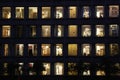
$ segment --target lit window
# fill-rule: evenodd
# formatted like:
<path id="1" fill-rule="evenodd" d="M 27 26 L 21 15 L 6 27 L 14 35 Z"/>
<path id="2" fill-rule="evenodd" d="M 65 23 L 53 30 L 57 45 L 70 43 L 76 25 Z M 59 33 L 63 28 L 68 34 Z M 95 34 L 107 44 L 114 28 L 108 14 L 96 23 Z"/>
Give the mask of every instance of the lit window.
<path id="1" fill-rule="evenodd" d="M 78 75 L 78 65 L 75 63 L 68 63 L 68 75 Z"/>
<path id="2" fill-rule="evenodd" d="M 82 25 L 82 36 L 85 37 L 90 37 L 91 35 L 91 26 L 89 25 Z"/>
<path id="3" fill-rule="evenodd" d="M 64 35 L 64 27 L 61 25 L 56 25 L 55 28 L 54 33 L 55 31 L 55 36 L 58 37 L 63 37 Z"/>
<path id="4" fill-rule="evenodd" d="M 91 45 L 89 44 L 82 44 L 82 55 L 85 56 L 89 56 L 91 52 Z"/>
<path id="5" fill-rule="evenodd" d="M 38 16 L 38 11 L 37 7 L 29 7 L 29 18 L 32 19 L 36 19 Z"/>
<path id="6" fill-rule="evenodd" d="M 96 71 L 96 75 L 99 76 L 105 76 L 106 75 L 105 70 L 105 65 L 101 64 L 97 64 Z"/>
<path id="7" fill-rule="evenodd" d="M 37 32 L 36 26 L 30 26 L 30 37 L 36 37 L 37 33 L 36 30 Z"/>
<path id="8" fill-rule="evenodd" d="M 77 56 L 77 53 L 78 49 L 77 44 L 68 44 L 68 56 Z"/>
<path id="9" fill-rule="evenodd" d="M 120 76 L 120 63 L 111 63 L 110 68 L 110 75 L 115 76 Z"/>
<path id="10" fill-rule="evenodd" d="M 16 18 L 19 19 L 23 19 L 24 17 L 24 7 L 16 7 Z"/>
<path id="11" fill-rule="evenodd" d="M 110 5 L 109 8 L 109 17 L 118 17 L 119 15 L 119 6 L 117 5 Z"/>
<path id="12" fill-rule="evenodd" d="M 105 45 L 103 44 L 96 44 L 96 56 L 104 56 L 105 54 Z"/>
<path id="13" fill-rule="evenodd" d="M 64 75 L 64 64 L 62 63 L 55 63 L 54 67 L 55 73 L 55 75 Z"/>
<path id="14" fill-rule="evenodd" d="M 110 25 L 109 30 L 109 35 L 113 37 L 117 37 L 119 34 L 119 26 L 115 24 L 114 25 Z"/>
<path id="15" fill-rule="evenodd" d="M 51 52 L 50 46 L 52 45 L 48 44 L 42 44 L 41 47 L 41 55 L 44 56 L 50 56 L 50 50 Z"/>
<path id="16" fill-rule="evenodd" d="M 61 44 L 56 44 L 55 48 L 56 46 L 56 56 L 63 56 L 63 45 Z"/>
<path id="17" fill-rule="evenodd" d="M 50 63 L 43 63 L 43 66 L 44 70 L 42 71 L 42 75 L 50 75 Z"/>
<path id="18" fill-rule="evenodd" d="M 90 7 L 86 6 L 84 6 L 83 9 L 83 18 L 90 18 Z"/>
<path id="19" fill-rule="evenodd" d="M 4 44 L 4 56 L 8 56 L 10 53 L 9 45 L 8 44 Z"/>
<path id="20" fill-rule="evenodd" d="M 113 56 L 119 55 L 119 48 L 118 44 L 114 43 L 115 44 L 110 44 L 110 55 Z"/>
<path id="21" fill-rule="evenodd" d="M 42 25 L 42 37 L 50 37 L 51 35 L 51 26 L 49 25 Z"/>
<path id="22" fill-rule="evenodd" d="M 52 18 L 51 17 L 51 7 L 42 7 L 42 19 Z"/>
<path id="23" fill-rule="evenodd" d="M 4 76 L 9 75 L 8 72 L 8 63 L 4 63 L 3 66 L 3 74 Z"/>
<path id="24" fill-rule="evenodd" d="M 104 37 L 105 36 L 104 25 L 96 25 L 96 36 L 99 37 Z"/>
<path id="25" fill-rule="evenodd" d="M 11 17 L 11 8 L 9 7 L 2 7 L 2 18 L 6 19 L 10 19 Z"/>
<path id="26" fill-rule="evenodd" d="M 70 7 L 69 8 L 69 18 L 76 18 L 77 16 L 77 7 L 73 6 L 72 6 Z"/>
<path id="27" fill-rule="evenodd" d="M 28 44 L 28 55 L 31 56 L 37 56 L 37 44 Z"/>
<path id="28" fill-rule="evenodd" d="M 63 15 L 64 11 L 63 7 L 56 7 L 56 9 L 55 18 L 58 19 L 63 18 Z"/>
<path id="29" fill-rule="evenodd" d="M 6 37 L 4 38 L 9 37 L 10 37 L 11 33 L 11 26 L 7 25 L 3 25 L 5 26 L 2 26 L 2 37 Z"/>
<path id="30" fill-rule="evenodd" d="M 24 44 L 16 44 L 16 56 L 23 56 L 24 50 Z"/>
<path id="31" fill-rule="evenodd" d="M 22 63 L 16 63 L 14 64 L 18 67 L 15 67 L 15 75 L 23 75 L 24 72 L 23 71 L 24 63 L 20 62 Z"/>
<path id="32" fill-rule="evenodd" d="M 24 26 L 15 26 L 16 31 L 15 29 L 16 34 L 15 32 L 15 34 L 17 38 L 20 38 L 24 36 L 26 34 L 22 33 L 25 31 L 23 27 Z"/>
<path id="33" fill-rule="evenodd" d="M 96 6 L 96 17 L 99 18 L 103 18 L 104 16 L 104 6 Z"/>
<path id="34" fill-rule="evenodd" d="M 31 62 L 28 64 L 28 68 L 29 72 L 28 70 L 29 74 L 30 75 L 36 75 L 36 73 L 34 69 L 34 64 L 35 63 Z"/>
<path id="35" fill-rule="evenodd" d="M 82 68 L 82 75 L 85 76 L 90 76 L 91 72 L 90 67 L 90 63 L 83 63 Z"/>
<path id="36" fill-rule="evenodd" d="M 77 25 L 69 25 L 68 28 L 68 36 L 71 37 L 77 37 Z"/>

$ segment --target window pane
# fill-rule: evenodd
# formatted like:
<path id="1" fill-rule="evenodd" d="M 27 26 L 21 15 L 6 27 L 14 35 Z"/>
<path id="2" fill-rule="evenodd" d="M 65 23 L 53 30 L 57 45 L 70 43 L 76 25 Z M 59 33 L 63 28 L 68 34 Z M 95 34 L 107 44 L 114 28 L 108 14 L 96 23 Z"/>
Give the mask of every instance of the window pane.
<path id="1" fill-rule="evenodd" d="M 58 19 L 63 18 L 64 12 L 64 8 L 62 7 L 56 7 L 56 9 L 55 18 Z"/>
<path id="2" fill-rule="evenodd" d="M 28 63 L 28 74 L 31 75 L 36 75 L 36 73 L 34 69 L 34 67 L 35 67 L 33 62 L 29 62 L 31 63 Z"/>
<path id="3" fill-rule="evenodd" d="M 55 36 L 58 37 L 63 37 L 64 35 L 64 26 L 60 25 L 56 25 L 55 28 L 54 33 L 55 31 Z"/>
<path id="4" fill-rule="evenodd" d="M 56 56 L 63 56 L 63 45 L 61 44 L 56 44 L 55 49 L 56 47 Z"/>
<path id="5" fill-rule="evenodd" d="M 89 44 L 82 44 L 82 55 L 85 56 L 89 56 L 91 52 L 91 45 Z"/>
<path id="6" fill-rule="evenodd" d="M 36 37 L 37 35 L 37 31 L 36 26 L 30 26 L 30 37 Z"/>
<path id="7" fill-rule="evenodd" d="M 68 36 L 71 37 L 77 37 L 77 25 L 69 25 L 68 28 Z"/>
<path id="8" fill-rule="evenodd" d="M 105 76 L 106 75 L 105 70 L 105 65 L 100 63 L 98 64 L 96 64 L 96 75 L 99 76 Z"/>
<path id="9" fill-rule="evenodd" d="M 110 66 L 110 75 L 113 76 L 120 76 L 120 63 L 111 63 Z"/>
<path id="10" fill-rule="evenodd" d="M 15 32 L 16 38 L 20 38 L 24 36 L 25 34 L 24 35 L 25 30 L 23 29 L 26 29 L 22 27 L 24 26 L 15 26 L 16 30 L 15 29 L 16 34 Z"/>
<path id="11" fill-rule="evenodd" d="M 91 63 L 83 63 L 82 66 L 82 75 L 85 76 L 90 76 L 91 75 L 90 64 Z"/>
<path id="12" fill-rule="evenodd" d="M 44 70 L 42 71 L 42 75 L 50 75 L 50 67 L 51 69 L 50 63 L 43 63 Z"/>
<path id="13" fill-rule="evenodd" d="M 37 44 L 28 44 L 28 55 L 31 56 L 37 56 Z"/>
<path id="14" fill-rule="evenodd" d="M 24 52 L 24 44 L 16 44 L 16 56 L 23 56 Z"/>
<path id="15" fill-rule="evenodd" d="M 4 44 L 4 56 L 8 56 L 10 53 L 10 48 L 8 44 Z"/>
<path id="16" fill-rule="evenodd" d="M 55 75 L 64 75 L 64 64 L 62 63 L 55 63 L 54 65 Z"/>
<path id="17" fill-rule="evenodd" d="M 15 75 L 23 75 L 24 71 L 23 73 L 24 65 L 24 63 L 20 62 L 21 63 L 14 63 L 16 64 L 14 65 L 18 67 L 15 67 Z"/>
<path id="18" fill-rule="evenodd" d="M 72 6 L 70 7 L 69 8 L 69 18 L 76 18 L 77 16 L 77 7 Z"/>
<path id="19" fill-rule="evenodd" d="M 77 56 L 77 53 L 78 49 L 77 44 L 68 44 L 68 56 Z"/>
<path id="20" fill-rule="evenodd" d="M 119 26 L 115 24 L 114 25 L 110 25 L 109 30 L 109 35 L 113 37 L 117 37 L 119 34 Z"/>
<path id="21" fill-rule="evenodd" d="M 77 69 L 78 65 L 75 63 L 68 63 L 68 75 L 78 75 L 78 67 Z"/>
<path id="22" fill-rule="evenodd" d="M 11 17 L 11 8 L 9 7 L 2 7 L 2 18 L 6 19 L 10 19 Z"/>
<path id="23" fill-rule="evenodd" d="M 90 37 L 91 35 L 91 26 L 89 25 L 82 25 L 82 36 L 85 37 Z"/>
<path id="24" fill-rule="evenodd" d="M 38 16 L 38 11 L 37 7 L 29 7 L 29 18 L 32 19 L 36 19 Z"/>
<path id="25" fill-rule="evenodd" d="M 50 56 L 51 48 L 50 50 L 51 45 L 49 44 L 42 44 L 41 47 L 41 55 L 44 56 Z"/>
<path id="26" fill-rule="evenodd" d="M 51 17 L 51 7 L 42 7 L 42 19 L 52 18 Z"/>
<path id="27" fill-rule="evenodd" d="M 117 5 L 110 5 L 109 8 L 109 17 L 118 17 L 119 15 L 119 6 Z"/>
<path id="28" fill-rule="evenodd" d="M 96 36 L 99 37 L 104 37 L 105 35 L 104 25 L 96 25 Z"/>
<path id="29" fill-rule="evenodd" d="M 90 18 L 90 7 L 86 6 L 84 6 L 83 9 L 83 18 Z"/>
<path id="30" fill-rule="evenodd" d="M 96 6 L 96 17 L 99 18 L 103 18 L 104 16 L 104 6 Z"/>
<path id="31" fill-rule="evenodd" d="M 24 17 L 24 7 L 16 7 L 16 18 L 19 19 L 23 19 Z"/>
<path id="32" fill-rule="evenodd" d="M 2 37 L 10 37 L 11 35 L 11 26 L 7 25 L 3 25 L 5 26 L 2 26 Z"/>
<path id="33" fill-rule="evenodd" d="M 110 44 L 110 54 L 111 56 L 115 56 L 119 55 L 119 48 L 118 44 L 114 43 L 115 44 Z"/>
<path id="34" fill-rule="evenodd" d="M 105 45 L 103 44 L 96 44 L 96 56 L 104 56 L 105 54 Z"/>
<path id="35" fill-rule="evenodd" d="M 51 26 L 49 25 L 42 25 L 42 37 L 50 37 L 51 35 Z"/>

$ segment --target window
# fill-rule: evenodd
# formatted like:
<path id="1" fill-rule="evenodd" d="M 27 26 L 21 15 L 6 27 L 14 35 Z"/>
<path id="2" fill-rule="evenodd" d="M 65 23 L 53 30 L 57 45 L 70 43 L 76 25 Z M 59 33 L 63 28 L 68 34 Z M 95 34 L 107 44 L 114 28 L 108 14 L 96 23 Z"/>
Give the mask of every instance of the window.
<path id="1" fill-rule="evenodd" d="M 68 75 L 78 75 L 78 65 L 75 63 L 68 63 Z"/>
<path id="2" fill-rule="evenodd" d="M 115 24 L 114 25 L 110 25 L 109 30 L 109 35 L 112 37 L 117 37 L 119 34 L 119 26 Z"/>
<path id="3" fill-rule="evenodd" d="M 51 26 L 49 25 L 42 25 L 42 37 L 50 37 L 51 35 Z"/>
<path id="4" fill-rule="evenodd" d="M 37 56 L 37 44 L 28 44 L 28 55 L 31 56 Z"/>
<path id="5" fill-rule="evenodd" d="M 38 11 L 37 7 L 29 7 L 29 18 L 32 19 L 36 19 L 38 16 Z"/>
<path id="6" fill-rule="evenodd" d="M 16 63 L 14 64 L 18 67 L 15 68 L 15 75 L 23 75 L 24 71 L 23 73 L 24 63 L 20 62 L 21 63 Z"/>
<path id="7" fill-rule="evenodd" d="M 77 37 L 77 25 L 69 25 L 68 28 L 68 36 L 71 37 Z"/>
<path id="8" fill-rule="evenodd" d="M 36 37 L 37 35 L 37 30 L 36 26 L 30 26 L 30 37 Z"/>
<path id="9" fill-rule="evenodd" d="M 24 50 L 24 44 L 16 44 L 16 56 L 23 56 Z"/>
<path id="10" fill-rule="evenodd" d="M 16 28 L 15 32 L 16 38 L 20 38 L 26 35 L 23 33 L 25 32 L 25 28 L 22 26 L 15 26 L 15 30 Z"/>
<path id="11" fill-rule="evenodd" d="M 2 7 L 2 18 L 5 19 L 10 19 L 11 17 L 11 7 Z"/>
<path id="12" fill-rule="evenodd" d="M 120 76 L 120 63 L 111 63 L 110 66 L 110 75 L 115 76 Z"/>
<path id="13" fill-rule="evenodd" d="M 119 45 L 115 43 L 114 44 L 110 44 L 110 55 L 113 56 L 119 55 Z"/>
<path id="14" fill-rule="evenodd" d="M 15 15 L 16 13 L 16 18 L 19 19 L 23 19 L 24 17 L 24 7 L 16 7 L 16 11 Z"/>
<path id="15" fill-rule="evenodd" d="M 55 36 L 58 37 L 63 37 L 64 35 L 64 27 L 61 25 L 56 25 L 55 28 L 54 33 L 55 31 Z"/>
<path id="16" fill-rule="evenodd" d="M 82 70 L 82 75 L 85 76 L 90 76 L 91 72 L 90 67 L 90 63 L 86 63 L 86 62 L 82 64 L 82 68 L 81 72 Z"/>
<path id="17" fill-rule="evenodd" d="M 64 8 L 62 7 L 56 7 L 55 17 L 56 19 L 60 19 L 63 18 L 64 12 Z"/>
<path id="18" fill-rule="evenodd" d="M 48 44 L 42 44 L 41 47 L 41 55 L 44 56 L 50 56 L 51 51 L 50 46 L 52 45 Z"/>
<path id="19" fill-rule="evenodd" d="M 85 56 L 89 56 L 91 52 L 91 45 L 89 44 L 82 44 L 82 55 Z"/>
<path id="20" fill-rule="evenodd" d="M 105 70 L 105 65 L 100 63 L 101 64 L 95 64 L 97 65 L 96 70 L 96 75 L 99 76 L 105 76 L 106 75 Z"/>
<path id="21" fill-rule="evenodd" d="M 105 36 L 104 25 L 96 25 L 96 36 L 99 37 L 104 37 Z"/>
<path id="22" fill-rule="evenodd" d="M 63 45 L 61 44 L 56 44 L 55 49 L 56 47 L 56 53 L 55 51 L 56 55 L 57 56 L 63 56 Z"/>
<path id="23" fill-rule="evenodd" d="M 83 9 L 83 18 L 90 18 L 90 7 L 88 6 L 84 6 Z"/>
<path id="24" fill-rule="evenodd" d="M 42 19 L 46 19 L 51 18 L 51 7 L 42 7 Z"/>
<path id="25" fill-rule="evenodd" d="M 104 6 L 96 6 L 96 17 L 99 18 L 103 18 L 104 16 Z"/>
<path id="26" fill-rule="evenodd" d="M 10 53 L 10 48 L 8 44 L 4 44 L 4 56 L 8 56 Z"/>
<path id="27" fill-rule="evenodd" d="M 69 18 L 76 18 L 77 16 L 77 7 L 73 6 L 70 6 L 69 9 Z"/>
<path id="28" fill-rule="evenodd" d="M 55 63 L 54 65 L 55 75 L 64 75 L 64 64 L 62 63 Z"/>
<path id="29" fill-rule="evenodd" d="M 50 63 L 43 63 L 44 70 L 42 71 L 42 75 L 50 75 Z"/>
<path id="30" fill-rule="evenodd" d="M 5 76 L 9 75 L 8 72 L 8 63 L 4 63 L 3 66 L 3 71 L 4 69 L 3 74 Z"/>
<path id="31" fill-rule="evenodd" d="M 7 25 L 3 25 L 5 26 L 2 26 L 2 37 L 6 38 L 11 36 L 11 26 Z"/>
<path id="32" fill-rule="evenodd" d="M 77 44 L 68 44 L 68 56 L 77 56 L 78 49 Z"/>
<path id="33" fill-rule="evenodd" d="M 82 25 L 82 36 L 85 37 L 90 37 L 91 35 L 91 26 L 89 25 Z"/>
<path id="34" fill-rule="evenodd" d="M 34 64 L 35 63 L 31 62 L 28 64 L 28 68 L 29 72 L 28 70 L 29 74 L 30 75 L 36 75 L 36 73 L 34 69 Z"/>
<path id="35" fill-rule="evenodd" d="M 96 44 L 96 56 L 104 56 L 105 54 L 105 45 L 103 44 Z"/>
<path id="36" fill-rule="evenodd" d="M 109 8 L 109 17 L 118 17 L 119 15 L 119 6 L 117 5 L 110 5 Z"/>

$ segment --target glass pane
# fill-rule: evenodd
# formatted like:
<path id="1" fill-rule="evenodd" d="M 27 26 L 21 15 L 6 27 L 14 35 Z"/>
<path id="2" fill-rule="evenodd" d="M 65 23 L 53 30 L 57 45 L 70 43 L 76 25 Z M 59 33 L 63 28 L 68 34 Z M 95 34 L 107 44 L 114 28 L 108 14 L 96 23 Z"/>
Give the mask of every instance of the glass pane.
<path id="1" fill-rule="evenodd" d="M 96 56 L 104 56 L 105 54 L 105 45 L 103 44 L 96 44 Z"/>
<path id="2" fill-rule="evenodd" d="M 97 64 L 96 65 L 96 75 L 99 76 L 105 76 L 106 75 L 105 70 L 105 65 L 101 63 Z"/>
<path id="3" fill-rule="evenodd" d="M 28 55 L 31 56 L 37 56 L 37 44 L 28 44 Z"/>
<path id="4" fill-rule="evenodd" d="M 52 46 L 49 44 L 42 44 L 41 47 L 41 55 L 44 56 L 50 56 L 51 51 L 50 47 Z"/>
<path id="5" fill-rule="evenodd" d="M 55 49 L 56 47 L 56 56 L 63 56 L 63 45 L 61 44 L 56 44 Z"/>
<path id="6" fill-rule="evenodd" d="M 55 28 L 54 33 L 55 31 L 55 36 L 58 37 L 63 37 L 64 35 L 64 27 L 61 25 L 56 25 Z"/>
<path id="7" fill-rule="evenodd" d="M 68 28 L 68 36 L 71 37 L 77 37 L 77 25 L 69 25 Z"/>
<path id="8" fill-rule="evenodd" d="M 84 6 L 83 9 L 83 18 L 90 18 L 90 7 L 86 6 Z"/>
<path id="9" fill-rule="evenodd" d="M 30 26 L 30 37 L 36 37 L 37 35 L 37 30 L 36 26 Z"/>
<path id="10" fill-rule="evenodd" d="M 42 37 L 50 37 L 51 35 L 51 26 L 49 25 L 42 25 Z"/>
<path id="11" fill-rule="evenodd" d="M 119 6 L 117 5 L 110 5 L 109 8 L 109 17 L 118 17 L 119 15 Z"/>
<path id="12" fill-rule="evenodd" d="M 115 24 L 114 25 L 110 25 L 109 30 L 109 35 L 112 37 L 117 37 L 119 34 L 119 26 Z"/>
<path id="13" fill-rule="evenodd" d="M 103 18 L 104 16 L 104 6 L 96 6 L 96 17 L 99 18 Z"/>
<path id="14" fill-rule="evenodd" d="M 64 75 L 64 64 L 62 63 L 55 63 L 54 67 L 55 71 L 55 75 Z"/>
<path id="15" fill-rule="evenodd" d="M 89 56 L 91 52 L 91 45 L 89 44 L 82 44 L 82 55 L 85 56 Z"/>
<path id="16" fill-rule="evenodd" d="M 23 19 L 24 17 L 24 7 L 16 7 L 16 11 L 15 15 L 16 13 L 16 18 L 19 19 Z"/>
<path id="17" fill-rule="evenodd" d="M 78 49 L 77 44 L 68 44 L 68 56 L 77 56 L 77 53 Z"/>
<path id="18" fill-rule="evenodd" d="M 99 37 L 104 37 L 105 35 L 104 25 L 96 25 L 96 36 Z"/>
<path id="19" fill-rule="evenodd" d="M 76 18 L 77 16 L 77 7 L 72 6 L 70 7 L 69 8 L 69 18 Z"/>
<path id="20" fill-rule="evenodd" d="M 75 63 L 68 63 L 68 75 L 78 75 L 78 67 L 77 69 L 78 65 Z"/>
<path id="21" fill-rule="evenodd" d="M 24 52 L 24 44 L 16 44 L 16 56 L 23 56 Z"/>
<path id="22" fill-rule="evenodd" d="M 119 55 L 119 45 L 115 43 L 114 44 L 110 44 L 110 54 L 111 56 L 115 56 Z"/>
<path id="23" fill-rule="evenodd" d="M 4 44 L 4 56 L 8 56 L 10 53 L 10 49 L 8 44 Z"/>
<path id="24" fill-rule="evenodd" d="M 38 18 L 38 11 L 37 7 L 29 7 L 29 17 L 30 19 L 34 19 Z"/>
<path id="25" fill-rule="evenodd" d="M 42 7 L 42 19 L 52 18 L 51 17 L 51 7 Z"/>
<path id="26" fill-rule="evenodd" d="M 82 36 L 85 37 L 90 37 L 91 35 L 91 26 L 89 25 L 82 25 Z"/>
<path id="27" fill-rule="evenodd" d="M 64 12 L 64 8 L 62 7 L 56 7 L 56 9 L 55 18 L 58 19 L 63 18 Z"/>
<path id="28" fill-rule="evenodd" d="M 11 26 L 7 25 L 3 25 L 5 26 L 2 26 L 2 37 L 10 37 L 11 33 Z"/>
<path id="29" fill-rule="evenodd" d="M 42 71 L 42 75 L 50 75 L 50 67 L 51 69 L 50 63 L 43 63 L 44 70 Z"/>
<path id="30" fill-rule="evenodd" d="M 11 17 L 11 7 L 2 7 L 2 18 L 6 19 L 10 19 Z"/>

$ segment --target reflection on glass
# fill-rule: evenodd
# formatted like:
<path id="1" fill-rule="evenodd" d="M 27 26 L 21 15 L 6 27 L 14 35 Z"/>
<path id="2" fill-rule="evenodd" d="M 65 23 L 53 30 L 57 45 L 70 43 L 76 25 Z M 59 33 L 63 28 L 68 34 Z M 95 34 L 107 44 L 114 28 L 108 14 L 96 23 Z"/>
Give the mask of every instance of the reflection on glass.
<path id="1" fill-rule="evenodd" d="M 105 65 L 101 64 L 97 64 L 96 71 L 96 75 L 99 76 L 105 76 L 106 75 L 105 70 Z"/>
<path id="2" fill-rule="evenodd" d="M 43 63 L 44 70 L 42 71 L 42 75 L 50 75 L 50 63 Z"/>
<path id="3" fill-rule="evenodd" d="M 51 26 L 49 25 L 42 25 L 42 37 L 50 37 L 51 35 Z"/>
<path id="4" fill-rule="evenodd" d="M 31 56 L 37 56 L 37 44 L 28 44 L 28 55 Z"/>
<path id="5" fill-rule="evenodd" d="M 82 55 L 85 56 L 89 56 L 91 52 L 91 45 L 89 44 L 82 44 Z"/>
<path id="6" fill-rule="evenodd" d="M 37 32 L 36 26 L 30 26 L 30 36 L 32 37 L 36 37 L 36 33 L 37 35 L 36 30 Z"/>
<path id="7" fill-rule="evenodd" d="M 24 7 L 16 7 L 16 11 L 15 15 L 16 13 L 16 18 L 19 19 L 23 19 L 24 17 Z"/>
<path id="8" fill-rule="evenodd" d="M 104 56 L 105 54 L 105 45 L 103 44 L 96 44 L 96 56 Z"/>
<path id="9" fill-rule="evenodd" d="M 118 17 L 119 15 L 119 6 L 117 5 L 110 5 L 109 8 L 109 17 Z"/>
<path id="10" fill-rule="evenodd" d="M 96 25 L 96 36 L 99 37 L 104 37 L 105 36 L 104 25 Z"/>
<path id="11" fill-rule="evenodd" d="M 110 55 L 113 56 L 120 54 L 119 53 L 119 48 L 118 44 L 114 43 L 115 44 L 110 44 Z"/>
<path id="12" fill-rule="evenodd" d="M 109 30 L 109 35 L 113 37 L 117 37 L 119 34 L 119 26 L 116 24 L 112 25 L 110 25 Z"/>
<path id="13" fill-rule="evenodd" d="M 38 11 L 37 7 L 29 7 L 29 18 L 32 19 L 36 19 L 38 16 Z"/>
<path id="14" fill-rule="evenodd" d="M 83 9 L 83 18 L 90 18 L 90 7 L 86 6 L 84 6 Z"/>
<path id="15" fill-rule="evenodd" d="M 96 6 L 96 17 L 99 18 L 103 18 L 104 16 L 104 6 Z"/>
<path id="16" fill-rule="evenodd" d="M 61 25 L 56 25 L 55 28 L 55 36 L 58 37 L 63 37 L 64 35 L 64 27 Z"/>
<path id="17" fill-rule="evenodd" d="M 69 9 L 69 18 L 76 18 L 77 16 L 77 7 L 73 6 L 70 6 Z"/>
<path id="18" fill-rule="evenodd" d="M 28 70 L 29 74 L 30 75 L 36 75 L 36 73 L 34 69 L 34 63 L 32 62 L 28 64 L 28 66 L 29 72 Z"/>
<path id="19" fill-rule="evenodd" d="M 6 19 L 10 19 L 11 17 L 11 8 L 9 7 L 2 7 L 2 18 Z"/>
<path id="20" fill-rule="evenodd" d="M 64 64 L 62 63 L 55 63 L 54 67 L 55 73 L 55 75 L 64 75 Z"/>
<path id="21" fill-rule="evenodd" d="M 52 45 L 48 44 L 42 44 L 41 47 L 41 55 L 44 56 L 50 56 L 50 50 L 51 52 L 50 46 Z"/>
<path id="22" fill-rule="evenodd" d="M 51 7 L 42 7 L 42 19 L 46 19 L 51 17 Z"/>
<path id="23" fill-rule="evenodd" d="M 69 25 L 68 28 L 68 36 L 71 37 L 77 37 L 77 25 Z"/>
<path id="24" fill-rule="evenodd" d="M 55 48 L 56 46 L 56 56 L 62 56 L 63 54 L 63 45 L 61 44 L 56 44 Z"/>
<path id="25" fill-rule="evenodd" d="M 64 11 L 63 7 L 56 7 L 56 9 L 55 18 L 58 19 L 63 18 L 63 15 Z"/>
<path id="26" fill-rule="evenodd" d="M 82 25 L 82 36 L 85 37 L 90 37 L 91 35 L 91 26 L 89 25 Z"/>
<path id="27" fill-rule="evenodd" d="M 115 76 L 120 76 L 120 63 L 111 63 L 110 68 L 110 75 Z"/>
<path id="28" fill-rule="evenodd" d="M 17 63 L 15 64 L 16 66 L 15 71 L 15 75 L 23 75 L 23 71 L 24 63 Z"/>
<path id="29" fill-rule="evenodd" d="M 77 56 L 77 53 L 78 49 L 77 44 L 68 44 L 68 56 Z"/>
<path id="30" fill-rule="evenodd" d="M 2 26 L 2 37 L 6 37 L 4 38 L 9 37 L 10 37 L 11 33 L 11 26 L 7 25 L 3 25 L 5 26 Z"/>
<path id="31" fill-rule="evenodd" d="M 10 52 L 9 49 L 9 45 L 8 44 L 4 44 L 4 56 L 8 56 Z"/>
<path id="32" fill-rule="evenodd" d="M 83 63 L 82 67 L 83 71 L 82 69 L 82 75 L 85 76 L 90 76 L 91 72 L 90 67 L 90 63 Z"/>
<path id="33" fill-rule="evenodd" d="M 23 56 L 24 50 L 24 44 L 16 44 L 16 56 Z"/>
<path id="34" fill-rule="evenodd" d="M 78 73 L 77 64 L 75 63 L 68 63 L 68 75 L 78 75 Z"/>

